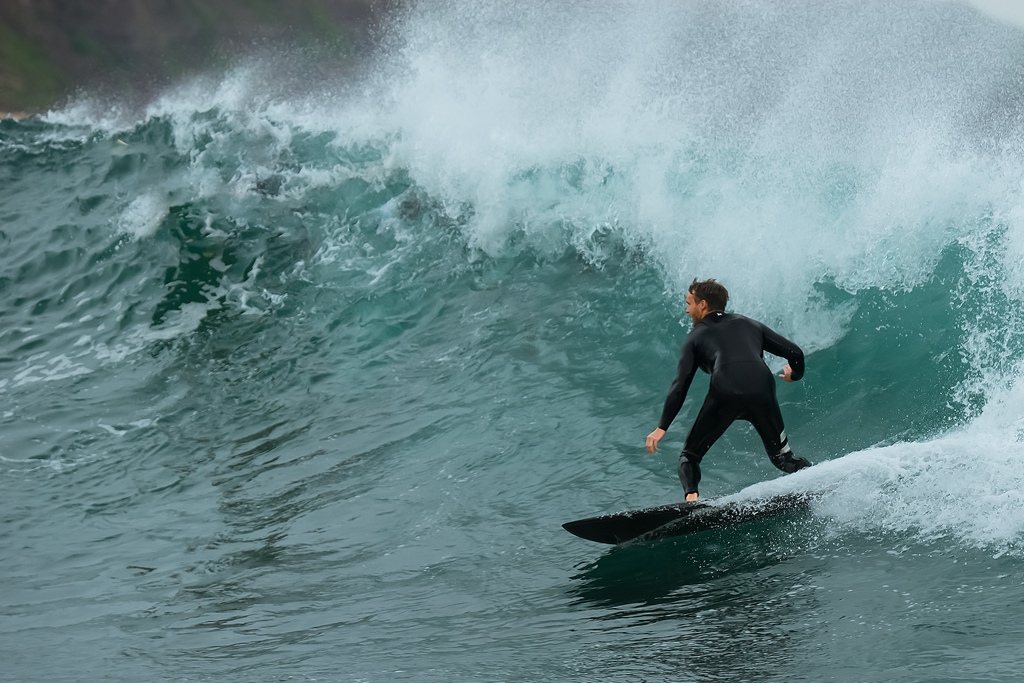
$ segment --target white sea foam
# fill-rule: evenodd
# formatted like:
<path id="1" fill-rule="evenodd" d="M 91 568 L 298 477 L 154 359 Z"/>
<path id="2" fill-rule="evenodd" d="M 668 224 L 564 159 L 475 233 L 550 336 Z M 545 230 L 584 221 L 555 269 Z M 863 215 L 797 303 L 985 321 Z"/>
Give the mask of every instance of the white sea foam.
<path id="1" fill-rule="evenodd" d="M 858 532 L 874 531 L 931 540 L 948 539 L 968 546 L 984 548 L 996 553 L 1024 553 L 1024 468 L 1019 457 L 1024 449 L 1024 421 L 1019 410 L 1024 394 L 1024 382 L 1018 381 L 1009 391 L 991 400 L 982 415 L 967 427 L 930 440 L 885 445 L 843 456 L 791 475 L 756 484 L 724 500 L 742 500 L 795 491 L 823 493 L 814 506 L 815 513 Z"/>
<path id="2" fill-rule="evenodd" d="M 927 541 L 952 540 L 963 545 L 982 548 L 995 553 L 1024 553 L 1024 438 L 1024 363 L 1018 363 L 1013 379 L 997 388 L 993 383 L 983 409 L 971 422 L 929 439 L 881 445 L 822 462 L 794 474 L 755 484 L 722 500 L 747 500 L 793 492 L 821 493 L 814 506 L 814 512 L 857 532 L 869 531 L 916 537 Z"/>
<path id="3" fill-rule="evenodd" d="M 38 382 L 47 382 L 63 380 L 91 373 L 93 370 L 80 362 L 64 354 L 59 354 L 47 357 L 49 354 L 40 354 L 29 359 L 23 368 L 12 377 L 12 387 L 17 387 Z"/>
<path id="4" fill-rule="evenodd" d="M 168 208 L 165 200 L 155 193 L 147 193 L 137 197 L 131 201 L 122 213 L 118 223 L 119 229 L 137 239 L 145 239 L 153 236 L 168 213 Z"/>
<path id="5" fill-rule="evenodd" d="M 619 3 L 585 14 L 542 2 L 480 8 L 474 3 L 450 2 L 417 5 L 396 33 L 399 46 L 381 66 L 377 138 L 392 140 L 390 157 L 453 213 L 470 204 L 474 211 L 465 229 L 470 245 L 494 255 L 515 244 L 542 245 L 568 226 L 570 243 L 585 246 L 595 226 L 609 226 L 660 264 L 671 289 L 682 292 L 691 277 L 715 275 L 728 283 L 738 306 L 783 328 L 812 349 L 830 345 L 843 333 L 850 311 L 819 306 L 815 286 L 826 280 L 848 291 L 913 289 L 929 280 L 943 251 L 969 237 L 992 208 L 1022 206 L 1019 159 L 982 150 L 985 111 L 975 102 L 999 83 L 990 63 L 1011 63 L 1015 32 L 981 21 L 964 7 L 895 9 L 880 2 L 828 13 L 812 2 L 785 8 L 757 2 L 665 7 Z"/>

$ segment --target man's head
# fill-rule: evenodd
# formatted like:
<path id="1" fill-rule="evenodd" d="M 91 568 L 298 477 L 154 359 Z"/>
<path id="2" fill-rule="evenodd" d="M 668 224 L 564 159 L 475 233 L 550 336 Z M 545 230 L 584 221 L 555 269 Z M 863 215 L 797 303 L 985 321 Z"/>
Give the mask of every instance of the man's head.
<path id="1" fill-rule="evenodd" d="M 691 284 L 686 299 L 686 312 L 691 318 L 695 324 L 705 317 L 710 312 L 724 310 L 728 301 L 728 293 L 725 287 L 712 278 L 707 280 L 699 281 L 695 278 Z"/>

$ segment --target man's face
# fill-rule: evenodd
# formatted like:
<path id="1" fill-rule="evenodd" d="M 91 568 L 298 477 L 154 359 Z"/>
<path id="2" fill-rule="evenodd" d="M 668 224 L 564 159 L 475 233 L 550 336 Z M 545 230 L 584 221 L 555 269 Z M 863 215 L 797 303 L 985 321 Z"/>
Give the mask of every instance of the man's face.
<path id="1" fill-rule="evenodd" d="M 698 322 L 705 316 L 708 311 L 707 300 L 697 300 L 692 293 L 688 293 L 686 297 L 686 312 L 691 318 L 694 324 Z"/>

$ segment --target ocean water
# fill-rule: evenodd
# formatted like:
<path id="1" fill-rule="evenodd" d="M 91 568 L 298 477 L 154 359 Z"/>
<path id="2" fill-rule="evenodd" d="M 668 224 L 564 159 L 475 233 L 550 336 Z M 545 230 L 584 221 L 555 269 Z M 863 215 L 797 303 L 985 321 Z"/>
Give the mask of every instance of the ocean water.
<path id="1" fill-rule="evenodd" d="M 266 57 L 180 85 L 139 110 L 86 95 L 44 116 L 0 122 L 0 666 L 13 681 L 1013 681 L 1024 666 L 1024 69 L 1024 33 L 952 2 L 508 2 L 485 5 L 467 1 L 411 4 L 381 26 L 376 53 L 342 82 L 295 79 Z M 793 449 L 816 466 L 785 478 L 769 464 L 752 429 L 736 424 L 706 458 L 702 495 L 733 499 L 808 489 L 823 494 L 808 512 L 646 545 L 610 548 L 571 537 L 559 525 L 574 518 L 680 500 L 674 460 L 708 382 L 701 377 L 656 456 L 645 453 L 688 328 L 680 299 L 692 277 L 716 277 L 731 289 L 731 309 L 761 319 L 806 348 L 807 378 L 778 389 Z"/>

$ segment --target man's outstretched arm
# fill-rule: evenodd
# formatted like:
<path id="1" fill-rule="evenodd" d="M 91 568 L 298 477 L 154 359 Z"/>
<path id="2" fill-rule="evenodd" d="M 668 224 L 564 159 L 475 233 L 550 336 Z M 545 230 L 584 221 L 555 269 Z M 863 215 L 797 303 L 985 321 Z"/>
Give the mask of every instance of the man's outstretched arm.
<path id="1" fill-rule="evenodd" d="M 684 400 L 696 371 L 696 362 L 692 346 L 689 342 L 683 345 L 676 377 L 671 386 L 665 402 L 658 428 L 648 435 L 646 442 L 647 452 L 654 454 L 657 450 L 658 442 L 663 438 L 668 428 L 682 407 Z"/>

